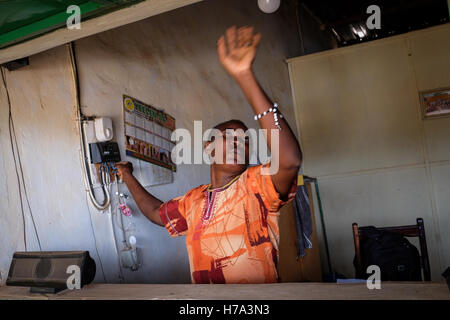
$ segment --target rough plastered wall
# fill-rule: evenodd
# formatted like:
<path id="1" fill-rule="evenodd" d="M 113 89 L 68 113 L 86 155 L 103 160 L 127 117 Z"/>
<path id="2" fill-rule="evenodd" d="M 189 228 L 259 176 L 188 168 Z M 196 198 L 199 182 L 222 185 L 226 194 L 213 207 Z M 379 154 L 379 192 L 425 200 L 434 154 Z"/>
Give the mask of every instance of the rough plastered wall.
<path id="1" fill-rule="evenodd" d="M 442 280 L 441 273 L 450 265 L 450 187 L 450 117 L 423 120 L 418 92 L 450 87 L 450 23 L 416 32 L 363 44 L 291 59 L 289 64 L 294 94 L 296 112 L 304 155 L 304 174 L 318 177 L 332 261 L 335 270 L 349 277 L 354 277 L 353 259 L 354 253 L 351 223 L 356 222 L 360 225 L 390 226 L 415 224 L 417 216 L 424 220 L 433 281 Z"/>
<path id="2" fill-rule="evenodd" d="M 164 110 L 176 118 L 177 127 L 193 130 L 193 120 L 203 120 L 204 129 L 230 118 L 242 119 L 251 127 L 255 126 L 250 107 L 235 83 L 226 74 L 217 61 L 216 40 L 229 25 L 254 25 L 263 36 L 255 66 L 256 74 L 270 97 L 277 101 L 295 129 L 291 92 L 285 59 L 299 54 L 298 36 L 292 10 L 284 3 L 278 14 L 266 15 L 259 11 L 255 1 L 221 0 L 209 0 L 77 41 L 76 52 L 80 81 L 82 112 L 87 115 L 112 117 L 116 136 L 124 159 L 122 115 L 122 94 L 127 94 Z M 74 94 L 67 48 L 59 47 L 31 57 L 30 66 L 8 73 L 7 77 L 19 147 L 30 204 L 35 218 L 43 250 L 89 250 L 96 261 L 98 269 L 96 281 L 120 282 L 120 272 L 113 238 L 110 214 L 97 212 L 87 203 L 81 172 L 77 131 L 74 119 Z M 152 224 L 138 210 L 135 204 L 131 203 L 134 214 L 135 235 L 140 252 L 141 266 L 138 271 L 123 270 L 123 282 L 174 283 L 191 282 L 184 238 L 172 239 L 164 229 Z M 9 142 L 7 109 L 5 91 L 1 86 L 0 131 L 1 146 L 0 169 L 0 191 L 4 200 L 0 202 L 0 268 L 5 278 L 13 251 L 23 250 L 22 222 L 16 175 Z M 209 182 L 209 168 L 205 165 L 180 165 L 174 176 L 174 183 L 146 188 L 163 201 L 182 194 L 191 188 Z M 38 250 L 25 201 L 29 250 Z M 135 174 L 139 176 L 144 165 L 135 161 Z M 119 185 L 121 192 L 128 193 L 124 185 Z"/>
<path id="3" fill-rule="evenodd" d="M 66 47 L 60 47 L 32 57 L 29 66 L 11 73 L 5 70 L 6 80 L 11 100 L 14 123 L 28 197 L 43 250 L 89 250 L 95 254 L 95 248 L 86 204 L 84 188 L 82 183 L 78 147 L 78 141 L 75 118 L 73 82 Z M 1 106 L 0 111 L 0 190 L 1 194 L 0 209 L 0 267 L 4 282 L 10 264 L 13 252 L 24 250 L 23 226 L 16 173 L 11 148 L 8 127 L 8 105 L 3 82 L 0 89 Z M 28 251 L 39 250 L 27 204 L 24 197 L 24 208 Z"/>

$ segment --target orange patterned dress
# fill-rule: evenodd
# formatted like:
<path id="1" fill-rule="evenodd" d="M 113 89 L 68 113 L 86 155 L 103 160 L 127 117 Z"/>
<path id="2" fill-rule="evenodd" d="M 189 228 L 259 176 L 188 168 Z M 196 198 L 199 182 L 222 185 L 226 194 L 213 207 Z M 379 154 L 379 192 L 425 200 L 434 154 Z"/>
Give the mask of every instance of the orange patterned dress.
<path id="1" fill-rule="evenodd" d="M 208 185 L 202 185 L 187 192 L 184 196 L 178 197 L 162 204 L 159 211 L 162 220 L 171 236 L 175 237 L 185 235 L 191 271 L 191 278 L 193 283 L 269 283 L 278 281 L 277 269 L 279 236 L 278 220 L 280 207 L 294 198 L 296 190 L 296 178 L 293 182 L 286 202 L 281 200 L 272 182 L 271 176 L 262 174 L 262 170 L 267 170 L 267 164 L 248 168 L 236 180 L 226 187 L 210 190 Z"/>

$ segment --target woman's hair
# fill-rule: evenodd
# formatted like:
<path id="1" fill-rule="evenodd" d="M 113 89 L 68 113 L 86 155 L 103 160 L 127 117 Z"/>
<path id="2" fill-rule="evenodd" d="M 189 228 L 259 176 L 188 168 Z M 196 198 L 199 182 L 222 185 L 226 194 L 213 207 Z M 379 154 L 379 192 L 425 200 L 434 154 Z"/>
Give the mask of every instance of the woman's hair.
<path id="1" fill-rule="evenodd" d="M 233 119 L 217 124 L 218 125 L 214 126 L 214 129 L 222 130 L 226 129 L 228 125 L 233 124 L 237 124 L 243 127 L 245 132 L 248 128 L 245 124 L 245 123 L 240 120 L 234 119 Z"/>

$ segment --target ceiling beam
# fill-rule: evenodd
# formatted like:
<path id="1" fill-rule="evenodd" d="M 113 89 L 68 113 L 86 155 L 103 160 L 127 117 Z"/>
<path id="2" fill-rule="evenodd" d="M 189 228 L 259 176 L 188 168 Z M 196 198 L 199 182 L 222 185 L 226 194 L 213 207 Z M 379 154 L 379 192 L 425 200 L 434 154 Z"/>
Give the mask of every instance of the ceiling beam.
<path id="1" fill-rule="evenodd" d="M 146 0 L 135 5 L 128 7 L 94 18 L 85 21 L 81 20 L 81 29 L 73 29 L 61 28 L 38 37 L 0 50 L 0 64 L 29 56 L 73 41 L 95 34 L 115 28 L 147 18 L 161 13 L 173 10 L 177 8 L 189 5 L 204 0 Z"/>

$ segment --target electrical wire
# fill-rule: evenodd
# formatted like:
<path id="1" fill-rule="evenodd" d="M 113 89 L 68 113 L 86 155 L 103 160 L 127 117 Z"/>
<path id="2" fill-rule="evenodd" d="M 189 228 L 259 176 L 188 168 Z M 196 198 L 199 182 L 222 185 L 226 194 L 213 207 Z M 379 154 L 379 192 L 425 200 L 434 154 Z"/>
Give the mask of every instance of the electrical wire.
<path id="1" fill-rule="evenodd" d="M 114 243 L 117 255 L 118 264 L 119 268 L 119 280 L 121 284 L 125 279 L 124 278 L 120 255 L 119 247 L 117 243 L 116 230 L 115 232 L 112 204 L 109 207 L 109 213 L 110 219 L 113 238 Z M 108 192 L 111 192 L 111 186 L 109 173 L 107 174 L 109 171 L 108 165 L 106 163 L 102 163 L 99 168 L 100 176 L 101 181 L 102 185 L 106 185 L 108 189 Z"/>
<path id="2" fill-rule="evenodd" d="M 117 227 L 121 230 L 123 234 L 123 238 L 126 239 L 126 233 L 132 231 L 133 227 L 133 223 L 129 223 L 127 228 L 124 227 L 123 216 L 123 215 L 120 209 L 121 201 L 120 202 L 121 196 L 119 190 L 118 181 L 118 177 L 116 176 L 113 184 L 116 186 L 117 204 L 115 207 L 113 211 L 116 216 L 115 222 L 116 222 Z M 115 167 L 113 162 L 109 162 L 107 165 L 111 168 L 111 172 L 115 174 L 117 173 L 117 168 Z M 120 226 L 118 221 L 119 220 L 120 217 Z"/>
<path id="3" fill-rule="evenodd" d="M 84 118 L 87 118 L 82 115 L 80 101 L 80 89 L 76 61 L 74 43 L 72 42 L 68 45 L 69 51 L 69 59 L 70 57 L 72 75 L 75 86 L 76 105 L 78 130 L 79 130 L 80 156 L 80 161 L 82 169 L 82 174 L 86 190 L 86 199 L 89 213 L 91 227 L 97 254 L 101 267 L 105 283 L 107 282 L 101 258 L 99 254 L 98 247 L 92 220 L 92 215 L 89 207 L 89 203 L 87 197 L 88 193 L 91 201 L 91 202 L 97 210 L 104 210 L 108 208 L 110 204 L 110 197 L 105 185 L 102 182 L 102 188 L 104 196 L 104 200 L 102 204 L 97 202 L 93 189 L 92 179 L 90 175 L 88 159 L 85 146 L 86 144 L 85 135 L 82 123 Z"/>
<path id="4" fill-rule="evenodd" d="M 12 152 L 13 156 L 16 174 L 19 190 L 19 196 L 21 204 L 21 210 L 23 222 L 24 242 L 25 251 L 27 251 L 26 230 L 25 215 L 23 205 L 22 186 L 24 191 L 26 200 L 33 226 L 40 251 L 42 251 L 42 248 L 34 217 L 29 200 L 25 181 L 21 159 L 13 120 L 11 103 L 3 67 L 1 71 L 2 74 L 2 78 L 6 93 L 7 97 L 9 114 L 9 131 L 11 147 Z M 20 176 L 23 183 L 20 183 L 19 173 L 18 167 L 20 170 Z M 19 163 L 19 167 L 17 166 L 16 155 L 17 151 L 17 159 Z M 14 150 L 14 144 L 16 149 L 16 153 Z"/>
<path id="5" fill-rule="evenodd" d="M 82 124 L 84 116 L 82 115 L 80 101 L 80 90 L 79 81 L 76 62 L 75 49 L 72 41 L 69 45 L 69 55 L 72 68 L 71 69 L 73 78 L 75 85 L 75 87 L 77 118 L 78 127 L 79 131 L 82 173 L 85 186 L 91 200 L 96 209 L 102 211 L 108 208 L 110 204 L 110 196 L 106 186 L 102 184 L 102 189 L 104 197 L 103 203 L 100 204 L 97 200 L 94 193 L 93 188 L 92 180 L 89 169 L 88 157 L 86 151 L 85 144 L 86 146 L 85 135 Z"/>
<path id="6" fill-rule="evenodd" d="M 299 36 L 301 51 L 301 55 L 305 55 L 305 51 L 303 35 L 301 26 L 299 14 L 300 14 L 300 7 L 299 2 L 296 2 L 296 17 L 297 29 Z"/>
<path id="7" fill-rule="evenodd" d="M 18 186 L 19 190 L 19 194 L 21 209 L 22 218 L 23 222 L 23 238 L 25 251 L 27 251 L 26 229 L 25 217 L 24 213 L 22 196 L 20 180 L 18 171 L 17 166 L 13 140 L 12 136 L 12 132 L 11 123 L 12 119 L 11 106 L 9 94 L 6 84 L 3 67 L 1 71 L 2 73 L 2 78 L 4 86 L 6 91 L 8 104 L 9 108 L 9 134 L 10 138 L 11 150 L 13 155 L 14 163 L 17 179 Z"/>
<path id="8" fill-rule="evenodd" d="M 114 220 L 111 214 L 111 219 L 116 221 L 116 225 L 122 232 L 123 241 L 122 241 L 125 245 L 125 247 L 130 248 L 127 239 L 127 232 L 133 231 L 132 230 L 134 223 L 129 223 L 127 228 L 124 227 L 123 213 L 122 213 L 120 208 L 121 200 L 120 202 L 121 197 L 117 180 L 117 175 L 113 184 L 116 186 L 117 204 L 114 208 L 115 208 L 113 211 L 116 216 Z M 136 248 L 134 248 L 132 255 L 133 265 L 130 270 L 136 271 L 141 265 L 138 260 Z M 110 165 L 114 173 L 114 166 L 111 162 Z M 118 221 L 120 218 L 120 226 Z"/>
<path id="9" fill-rule="evenodd" d="M 110 211 L 111 227 L 113 235 L 115 247 L 117 255 L 119 268 L 119 280 L 121 284 L 126 279 L 124 279 L 121 260 L 119 249 L 117 242 L 116 234 L 114 226 L 112 214 L 113 214 L 111 211 L 111 205 L 110 207 Z"/>
<path id="10" fill-rule="evenodd" d="M 135 225 L 131 222 L 128 222 L 128 224 L 126 228 L 124 225 L 123 218 L 123 214 L 118 206 L 116 206 L 115 212 L 117 213 L 115 221 L 117 226 L 123 233 L 125 239 L 125 234 L 134 230 Z M 120 223 L 122 226 L 122 228 L 119 224 L 119 220 L 120 218 Z"/>
<path id="11" fill-rule="evenodd" d="M 116 187 L 117 193 L 116 191 L 117 199 L 117 204 L 115 207 L 114 212 L 116 215 L 115 221 L 117 226 L 122 232 L 123 234 L 123 238 L 126 239 L 126 233 L 129 232 L 133 231 L 133 230 L 135 226 L 132 222 L 129 222 L 127 228 L 125 228 L 123 218 L 123 214 L 120 208 L 121 202 L 121 197 L 116 177 L 114 184 Z M 119 218 L 120 220 L 120 226 L 119 223 Z M 124 203 L 126 204 L 125 200 Z"/>
<path id="12" fill-rule="evenodd" d="M 102 211 L 109 209 L 111 215 L 111 203 L 110 191 L 109 189 L 111 184 L 109 174 L 107 178 L 106 176 L 105 168 L 103 164 L 99 169 L 102 189 L 104 197 L 103 203 L 99 203 L 96 198 L 93 189 L 92 179 L 89 168 L 89 157 L 86 152 L 86 145 L 87 143 L 85 134 L 82 123 L 87 118 L 82 115 L 80 101 L 80 88 L 77 70 L 75 50 L 73 41 L 69 45 L 69 55 L 72 68 L 72 74 L 75 85 L 77 120 L 79 132 L 80 144 L 80 151 L 81 163 L 86 190 L 89 195 L 91 202 L 97 210 Z M 116 238 L 114 224 L 111 216 L 111 224 L 119 266 L 119 279 L 121 283 L 125 280 L 123 274 L 120 258 L 120 254 Z"/>
<path id="13" fill-rule="evenodd" d="M 15 131 L 14 124 L 13 120 L 11 115 L 11 121 L 16 148 L 19 165 L 20 172 L 22 181 L 22 185 L 25 195 L 25 197 L 29 211 L 33 226 L 40 251 L 42 251 L 42 247 L 41 244 L 34 217 L 29 200 L 25 181 L 22 164 L 18 146 L 17 139 Z"/>
<path id="14" fill-rule="evenodd" d="M 94 240 L 95 247 L 96 251 L 100 264 L 100 265 L 102 272 L 103 278 L 105 283 L 107 283 L 102 261 L 98 250 L 97 240 L 95 234 L 95 232 L 92 220 L 92 215 L 91 211 L 89 207 L 89 202 L 87 197 L 87 193 L 85 193 L 85 197 L 88 209 L 90 221 L 91 228 Z"/>

